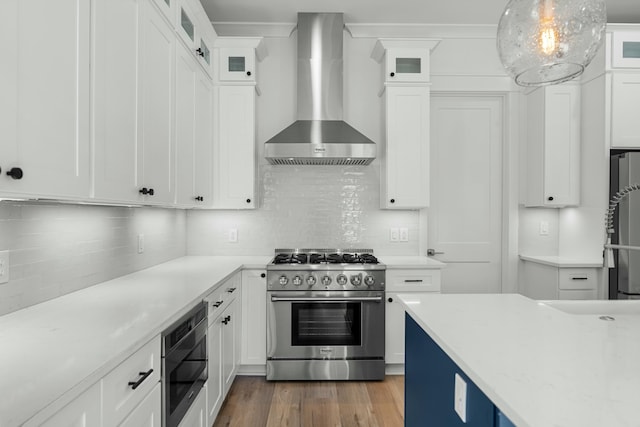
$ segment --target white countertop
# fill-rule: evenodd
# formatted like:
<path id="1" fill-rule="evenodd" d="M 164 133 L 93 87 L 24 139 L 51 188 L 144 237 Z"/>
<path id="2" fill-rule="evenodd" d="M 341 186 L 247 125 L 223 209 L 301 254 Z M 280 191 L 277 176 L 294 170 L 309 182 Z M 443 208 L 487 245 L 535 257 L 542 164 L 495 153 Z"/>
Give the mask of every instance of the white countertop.
<path id="1" fill-rule="evenodd" d="M 576 258 L 561 256 L 537 256 L 520 254 L 519 256 L 522 260 L 551 266 L 561 268 L 603 268 L 603 258 L 596 259 Z"/>
<path id="2" fill-rule="evenodd" d="M 598 315 L 583 315 L 569 314 L 517 294 L 474 295 L 468 294 L 406 294 L 399 297 L 409 313 L 449 356 L 476 384 L 517 426 L 607 427 L 640 426 L 640 370 L 638 366 L 640 355 L 640 316 L 615 314 L 616 321 L 605 321 L 598 319 Z"/>
<path id="3" fill-rule="evenodd" d="M 446 264 L 435 259 L 425 256 L 389 256 L 379 255 L 378 258 L 381 263 L 385 264 L 387 269 L 440 269 L 445 268 Z"/>
<path id="4" fill-rule="evenodd" d="M 178 259 L 106 282 L 0 317 L 0 421 L 0 427 L 20 425 L 48 405 L 58 406 L 66 403 L 123 361 L 128 355 L 161 332 L 205 296 L 211 288 L 241 268 L 264 268 L 272 257 L 204 257 L 192 256 Z"/>

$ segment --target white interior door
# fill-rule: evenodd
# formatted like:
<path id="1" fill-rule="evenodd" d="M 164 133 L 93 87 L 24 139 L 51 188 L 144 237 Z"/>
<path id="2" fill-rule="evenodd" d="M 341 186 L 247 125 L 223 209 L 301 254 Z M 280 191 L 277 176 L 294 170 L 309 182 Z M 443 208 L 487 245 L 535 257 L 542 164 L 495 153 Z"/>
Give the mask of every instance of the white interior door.
<path id="1" fill-rule="evenodd" d="M 435 94 L 431 99 L 431 206 L 428 210 L 428 247 L 440 253 L 434 257 L 448 264 L 442 272 L 442 291 L 451 293 L 472 292 L 501 292 L 501 258 L 503 104 L 502 97 L 482 96 L 443 96 Z"/>

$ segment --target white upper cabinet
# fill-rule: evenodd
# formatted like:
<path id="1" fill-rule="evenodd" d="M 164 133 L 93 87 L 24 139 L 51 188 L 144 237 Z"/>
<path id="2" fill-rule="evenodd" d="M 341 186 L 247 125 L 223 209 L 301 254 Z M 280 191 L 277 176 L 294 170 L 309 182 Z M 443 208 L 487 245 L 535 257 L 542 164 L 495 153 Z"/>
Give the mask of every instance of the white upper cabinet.
<path id="1" fill-rule="evenodd" d="M 525 96 L 526 102 L 527 132 L 527 195 L 525 205 L 535 207 L 556 207 L 575 206 L 579 204 L 580 188 L 580 86 L 573 84 L 563 84 L 539 88 Z"/>
<path id="2" fill-rule="evenodd" d="M 199 39 L 200 41 L 199 33 L 200 29 L 197 21 L 195 12 L 188 1 L 182 0 L 177 4 L 177 14 L 176 31 L 186 45 L 193 51 L 199 47 Z"/>
<path id="3" fill-rule="evenodd" d="M 152 0 L 157 7 L 162 13 L 169 22 L 173 22 L 176 8 L 176 2 L 179 0 Z"/>
<path id="4" fill-rule="evenodd" d="M 381 207 L 389 209 L 417 209 L 429 207 L 430 139 L 430 109 L 429 54 L 440 41 L 425 39 L 378 39 L 370 56 L 383 65 L 383 81 L 380 93 L 384 97 L 386 139 L 381 160 Z"/>
<path id="5" fill-rule="evenodd" d="M 220 81 L 256 81 L 255 58 L 255 53 L 253 48 L 230 47 L 232 48 L 220 48 L 219 77 Z"/>
<path id="6" fill-rule="evenodd" d="M 87 199 L 89 195 L 90 79 L 90 2 L 71 0 L 50 1 L 46 0 L 3 0 L 0 4 L 0 15 L 4 18 L 0 30 L 0 95 L 0 130 L 2 141 L 0 145 L 0 193 L 16 197 L 43 197 L 65 199 Z"/>
<path id="7" fill-rule="evenodd" d="M 386 123 L 386 143 L 384 148 L 382 181 L 381 208 L 412 209 L 427 207 L 429 203 L 430 126 L 429 128 L 430 107 L 429 86 L 387 86 L 385 95 Z"/>
<path id="8" fill-rule="evenodd" d="M 632 73 L 626 72 L 616 72 L 612 74 L 611 107 L 611 142 L 612 148 L 640 148 L 640 64 L 638 64 L 638 70 Z"/>
<path id="9" fill-rule="evenodd" d="M 173 135 L 173 104 L 174 54 L 175 36 L 153 4 L 145 0 L 145 12 L 141 27 L 140 65 L 138 86 L 141 109 L 139 113 L 138 138 L 138 158 L 141 162 L 142 177 L 139 184 L 140 201 L 144 203 L 170 205 L 174 203 L 175 191 L 174 177 L 175 169 L 174 165 L 175 149 Z"/>
<path id="10" fill-rule="evenodd" d="M 430 51 L 434 49 L 438 42 L 437 40 L 423 39 L 379 39 L 376 44 L 372 53 L 373 58 L 384 65 L 384 74 L 383 81 L 388 82 L 429 82 L 430 78 L 430 69 L 429 65 L 430 57 Z"/>

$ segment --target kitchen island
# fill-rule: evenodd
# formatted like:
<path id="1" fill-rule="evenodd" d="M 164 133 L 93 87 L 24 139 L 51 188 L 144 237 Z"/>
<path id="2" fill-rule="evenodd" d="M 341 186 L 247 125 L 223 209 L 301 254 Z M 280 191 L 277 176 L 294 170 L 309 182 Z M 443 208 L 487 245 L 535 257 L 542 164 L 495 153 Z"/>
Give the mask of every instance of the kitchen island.
<path id="1" fill-rule="evenodd" d="M 574 305 L 590 303 L 576 300 L 570 307 L 535 301 L 517 294 L 479 295 L 406 294 L 399 297 L 408 314 L 406 327 L 412 322 L 425 333 L 424 341 L 432 340 L 460 371 L 467 384 L 468 398 L 477 397 L 477 388 L 497 410 L 518 426 L 581 426 L 640 426 L 640 406 L 636 402 L 640 392 L 640 374 L 636 361 L 640 359 L 640 311 L 631 310 L 628 303 L 625 310 L 616 310 L 615 302 L 602 301 L 592 310 L 578 310 Z M 451 390 L 450 402 L 442 411 L 454 411 L 454 374 L 440 390 Z M 407 343 L 407 384 L 411 376 L 410 355 L 412 343 Z M 405 420 L 411 418 L 411 403 L 408 395 Z M 428 371 L 430 361 L 421 359 L 420 369 Z M 467 399 L 467 417 L 475 404 Z M 468 420 L 466 425 L 489 425 Z M 608 320 L 601 320 L 602 315 L 608 315 Z"/>

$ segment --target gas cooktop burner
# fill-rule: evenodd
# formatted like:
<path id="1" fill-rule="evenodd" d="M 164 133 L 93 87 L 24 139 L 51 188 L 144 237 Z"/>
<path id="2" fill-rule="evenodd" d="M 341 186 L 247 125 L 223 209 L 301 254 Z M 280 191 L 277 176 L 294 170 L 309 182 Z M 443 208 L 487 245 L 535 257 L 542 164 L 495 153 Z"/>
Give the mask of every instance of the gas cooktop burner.
<path id="1" fill-rule="evenodd" d="M 378 260 L 372 253 L 363 251 L 357 252 L 332 251 L 324 250 L 320 252 L 322 250 L 307 250 L 303 252 L 295 251 L 277 253 L 271 264 L 294 264 L 311 264 L 315 265 L 324 264 L 379 264 Z"/>

